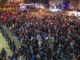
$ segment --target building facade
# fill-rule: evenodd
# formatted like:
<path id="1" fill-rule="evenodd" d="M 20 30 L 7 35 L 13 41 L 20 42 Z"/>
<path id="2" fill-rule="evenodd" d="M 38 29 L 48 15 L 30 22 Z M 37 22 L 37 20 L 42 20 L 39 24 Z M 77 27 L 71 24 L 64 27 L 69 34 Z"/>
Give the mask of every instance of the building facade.
<path id="1" fill-rule="evenodd" d="M 49 0 L 50 4 L 56 5 L 60 5 L 58 4 L 63 3 L 63 0 L 50 0 L 50 2 Z"/>
<path id="2" fill-rule="evenodd" d="M 23 3 L 25 1 L 23 0 L 9 0 L 10 3 Z"/>
<path id="3" fill-rule="evenodd" d="M 78 8 L 80 11 L 80 0 L 78 2 Z"/>
<path id="4" fill-rule="evenodd" d="M 78 9 L 79 0 L 70 0 L 70 4 L 71 4 L 70 8 L 74 10 Z"/>

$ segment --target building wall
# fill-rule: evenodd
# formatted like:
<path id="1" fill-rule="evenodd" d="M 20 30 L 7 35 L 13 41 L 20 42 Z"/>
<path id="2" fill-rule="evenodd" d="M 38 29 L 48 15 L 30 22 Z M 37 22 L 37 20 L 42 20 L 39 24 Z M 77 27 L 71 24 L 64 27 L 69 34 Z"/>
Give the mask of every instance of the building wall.
<path id="1" fill-rule="evenodd" d="M 23 0 L 9 0 L 9 2 L 19 3 L 23 3 L 25 1 Z"/>
<path id="2" fill-rule="evenodd" d="M 71 3 L 71 7 L 69 8 L 73 9 L 77 9 L 79 0 L 71 0 L 70 3 Z"/>
<path id="3" fill-rule="evenodd" d="M 30 0 L 24 0 L 24 3 L 30 3 L 32 1 Z"/>
<path id="4" fill-rule="evenodd" d="M 64 1 L 62 0 L 50 0 L 50 2 L 51 4 L 58 5 Z"/>
<path id="5" fill-rule="evenodd" d="M 63 0 L 63 3 L 70 2 L 70 0 Z"/>
<path id="6" fill-rule="evenodd" d="M 79 0 L 78 7 L 79 11 L 80 9 L 80 0 Z"/>

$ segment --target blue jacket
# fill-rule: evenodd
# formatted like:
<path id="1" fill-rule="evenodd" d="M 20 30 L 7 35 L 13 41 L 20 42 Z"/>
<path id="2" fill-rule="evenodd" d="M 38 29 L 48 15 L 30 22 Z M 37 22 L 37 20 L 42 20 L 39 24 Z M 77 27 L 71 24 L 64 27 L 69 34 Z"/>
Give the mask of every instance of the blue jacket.
<path id="1" fill-rule="evenodd" d="M 36 60 L 36 56 L 34 54 L 31 58 L 31 60 Z"/>

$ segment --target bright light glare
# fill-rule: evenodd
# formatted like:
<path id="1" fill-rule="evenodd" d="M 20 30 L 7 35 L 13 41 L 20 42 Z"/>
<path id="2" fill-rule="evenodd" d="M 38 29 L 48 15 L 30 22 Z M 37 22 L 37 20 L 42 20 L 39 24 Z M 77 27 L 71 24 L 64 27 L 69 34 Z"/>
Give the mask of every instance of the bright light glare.
<path id="1" fill-rule="evenodd" d="M 22 10 L 25 10 L 26 8 L 26 6 L 20 6 L 21 11 Z"/>
<path id="2" fill-rule="evenodd" d="M 61 9 L 50 9 L 50 11 L 55 12 L 61 11 Z"/>
<path id="3" fill-rule="evenodd" d="M 39 8 L 44 9 L 44 7 L 43 6 L 39 6 Z"/>
<path id="4" fill-rule="evenodd" d="M 77 12 L 77 15 L 80 16 L 80 12 Z"/>
<path id="5" fill-rule="evenodd" d="M 69 11 L 68 14 L 70 15 L 74 14 L 76 16 L 80 16 L 80 12 L 74 11 Z"/>
<path id="6" fill-rule="evenodd" d="M 73 15 L 72 14 L 76 15 L 77 13 L 77 11 L 69 11 L 69 15 Z"/>
<path id="7" fill-rule="evenodd" d="M 44 7 L 42 6 L 35 6 L 38 8 L 44 9 Z"/>
<path id="8" fill-rule="evenodd" d="M 44 6 L 41 4 L 35 4 L 35 7 L 38 8 L 44 9 Z"/>

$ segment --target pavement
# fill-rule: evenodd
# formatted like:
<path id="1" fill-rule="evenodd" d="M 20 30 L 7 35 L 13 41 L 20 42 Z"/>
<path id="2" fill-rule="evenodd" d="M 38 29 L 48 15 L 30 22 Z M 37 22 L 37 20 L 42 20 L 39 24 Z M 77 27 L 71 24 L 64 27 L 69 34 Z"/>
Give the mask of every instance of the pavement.
<path id="1" fill-rule="evenodd" d="M 7 57 L 10 56 L 12 56 L 12 52 L 9 47 L 7 41 L 6 43 L 6 39 L 3 37 L 1 31 L 0 34 L 0 54 L 3 47 L 5 49 L 7 53 Z"/>

